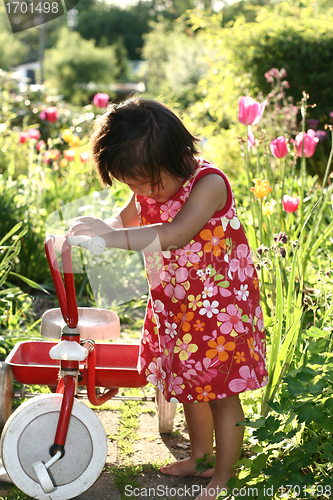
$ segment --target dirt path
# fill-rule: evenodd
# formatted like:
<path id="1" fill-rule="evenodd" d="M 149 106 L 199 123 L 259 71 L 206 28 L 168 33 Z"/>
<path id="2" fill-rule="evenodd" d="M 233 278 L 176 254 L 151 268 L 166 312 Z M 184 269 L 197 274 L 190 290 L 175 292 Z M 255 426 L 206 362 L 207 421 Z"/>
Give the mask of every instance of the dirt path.
<path id="1" fill-rule="evenodd" d="M 157 429 L 157 419 L 153 402 L 143 403 L 140 407 L 140 413 L 138 425 L 132 445 L 132 452 L 127 455 L 119 448 L 117 439 L 122 411 L 122 402 L 115 403 L 115 409 L 97 410 L 96 412 L 104 427 L 108 438 L 108 454 L 105 467 L 101 475 L 91 488 L 74 499 L 77 500 L 135 500 L 160 500 L 173 499 L 189 500 L 198 494 L 198 489 L 206 485 L 208 481 L 193 477 L 189 478 L 167 476 L 159 473 L 159 465 L 169 460 L 183 458 L 189 455 L 189 442 L 182 411 L 177 411 L 175 418 L 173 435 L 160 435 Z M 13 495 L 11 484 L 0 482 L 0 499 L 25 500 L 30 497 L 17 493 Z"/>

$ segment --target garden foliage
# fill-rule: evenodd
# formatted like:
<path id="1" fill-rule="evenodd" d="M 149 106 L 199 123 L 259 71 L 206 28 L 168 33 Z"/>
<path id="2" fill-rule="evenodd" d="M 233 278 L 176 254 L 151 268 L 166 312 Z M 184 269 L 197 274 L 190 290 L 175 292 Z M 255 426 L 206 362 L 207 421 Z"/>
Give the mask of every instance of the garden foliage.
<path id="1" fill-rule="evenodd" d="M 158 97 L 182 113 L 185 122 L 194 134 L 201 137 L 203 155 L 229 174 L 237 203 L 239 217 L 248 236 L 259 277 L 267 336 L 268 365 L 270 381 L 260 395 L 244 401 L 246 416 L 246 439 L 244 455 L 238 464 L 238 477 L 229 483 L 238 488 L 250 485 L 258 488 L 258 499 L 279 498 L 283 492 L 290 498 L 310 498 L 312 492 L 319 498 L 328 498 L 332 479 L 332 399 L 333 377 L 332 343 L 333 235 L 332 208 L 333 199 L 331 107 L 328 90 L 332 76 L 326 57 L 330 58 L 332 41 L 328 28 L 328 12 L 316 11 L 321 5 L 305 1 L 301 4 L 281 2 L 255 11 L 250 23 L 242 19 L 224 25 L 221 16 L 199 11 L 189 13 L 174 25 L 156 25 L 147 37 L 144 52 L 147 62 L 148 96 Z M 87 142 L 93 119 L 102 111 L 92 104 L 80 109 L 71 107 L 59 97 L 47 93 L 40 88 L 18 89 L 14 81 L 2 75 L 0 91 L 3 105 L 0 111 L 0 201 L 2 266 L 0 297 L 1 326 L 4 332 L 12 331 L 8 318 L 17 318 L 14 327 L 25 329 L 29 300 L 17 287 L 18 277 L 8 272 L 15 264 L 15 272 L 42 283 L 50 279 L 42 247 L 46 218 L 69 203 L 100 189 L 87 160 Z M 37 150 L 37 139 L 21 140 L 21 134 L 36 128 L 45 144 Z M 324 56 L 316 62 L 315 71 L 310 70 L 308 61 L 315 49 Z M 238 114 L 241 104 L 261 111 L 253 122 L 248 108 Z M 180 42 L 178 51 L 167 41 L 174 35 Z M 49 122 L 43 113 L 52 105 L 54 118 Z M 116 186 L 113 193 L 116 200 L 125 194 Z M 280 488 L 288 484 L 292 487 L 288 494 Z M 82 282 L 79 293 L 89 293 Z M 267 487 L 273 487 L 273 495 L 267 496 Z M 74 93 L 78 88 L 72 79 Z"/>

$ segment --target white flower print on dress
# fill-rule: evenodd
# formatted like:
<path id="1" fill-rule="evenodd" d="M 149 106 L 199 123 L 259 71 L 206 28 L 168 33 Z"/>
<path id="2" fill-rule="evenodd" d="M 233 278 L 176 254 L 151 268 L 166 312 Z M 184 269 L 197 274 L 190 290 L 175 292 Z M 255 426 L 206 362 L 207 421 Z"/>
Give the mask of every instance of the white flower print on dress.
<path id="1" fill-rule="evenodd" d="M 253 262 L 249 247 L 245 243 L 238 245 L 237 250 L 236 248 L 237 259 L 232 259 L 230 263 L 230 270 L 233 272 L 238 272 L 238 276 L 241 282 L 243 282 L 246 280 L 246 276 L 252 277 L 254 270 L 253 266 Z"/>
<path id="2" fill-rule="evenodd" d="M 226 215 L 221 218 L 222 228 L 223 226 L 224 231 L 226 230 L 228 223 L 234 230 L 238 230 L 240 227 L 240 222 L 237 216 L 237 214 L 234 199 L 232 205 L 232 206 Z"/>
<path id="3" fill-rule="evenodd" d="M 205 300 L 205 298 L 215 296 L 218 292 L 218 288 L 213 282 L 208 279 L 204 283 L 204 291 L 202 292 L 202 296 Z"/>
<path id="4" fill-rule="evenodd" d="M 249 295 L 248 286 L 249 285 L 241 285 L 239 290 L 234 289 L 234 292 L 237 300 L 239 301 L 241 300 L 246 301 Z"/>
<path id="5" fill-rule="evenodd" d="M 218 314 L 219 310 L 218 311 L 217 307 L 219 304 L 219 302 L 217 301 L 213 301 L 211 304 L 208 300 L 204 300 L 203 303 L 203 307 L 199 310 L 199 314 L 202 315 L 207 315 L 208 318 L 210 318 L 214 315 L 212 314 Z"/>
<path id="6" fill-rule="evenodd" d="M 153 361 L 149 364 L 148 369 L 150 373 L 147 377 L 148 382 L 150 382 L 154 385 L 159 387 L 158 388 L 162 391 L 163 391 L 163 380 L 165 379 L 166 375 L 166 374 L 162 367 L 162 361 L 160 357 L 156 359 L 156 363 Z"/>
<path id="7" fill-rule="evenodd" d="M 167 321 L 164 322 L 166 328 L 165 329 L 165 333 L 171 337 L 172 338 L 174 338 L 177 334 L 177 325 L 178 324 L 174 323 L 171 324 Z"/>

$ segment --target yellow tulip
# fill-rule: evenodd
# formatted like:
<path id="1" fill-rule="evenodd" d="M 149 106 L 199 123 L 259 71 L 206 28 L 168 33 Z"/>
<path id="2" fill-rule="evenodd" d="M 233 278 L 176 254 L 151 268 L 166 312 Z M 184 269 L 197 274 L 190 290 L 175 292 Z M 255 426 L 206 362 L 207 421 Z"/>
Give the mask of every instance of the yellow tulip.
<path id="1" fill-rule="evenodd" d="M 73 148 L 80 146 L 81 141 L 79 137 L 77 135 L 73 135 L 70 141 L 69 142 L 70 147 Z"/>
<path id="2" fill-rule="evenodd" d="M 268 180 L 254 179 L 253 181 L 255 182 L 255 186 L 251 188 L 251 192 L 252 190 L 257 198 L 264 198 L 272 191 L 272 187 L 270 187 L 269 182 Z"/>
<path id="3" fill-rule="evenodd" d="M 64 158 L 60 160 L 60 166 L 61 168 L 65 168 L 68 164 L 68 163 L 67 159 Z"/>
<path id="4" fill-rule="evenodd" d="M 63 140 L 68 143 L 69 142 L 72 140 L 73 135 L 71 130 L 69 129 L 65 129 L 62 134 Z"/>
<path id="5" fill-rule="evenodd" d="M 271 202 L 267 202 L 263 205 L 262 210 L 264 215 L 269 216 L 273 214 L 275 210 L 275 207 L 273 203 Z"/>

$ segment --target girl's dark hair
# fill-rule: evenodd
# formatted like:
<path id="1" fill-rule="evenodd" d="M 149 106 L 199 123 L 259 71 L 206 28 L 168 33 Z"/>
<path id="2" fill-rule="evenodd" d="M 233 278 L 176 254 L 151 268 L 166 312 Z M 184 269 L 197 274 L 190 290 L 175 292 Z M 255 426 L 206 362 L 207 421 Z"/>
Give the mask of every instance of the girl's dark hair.
<path id="1" fill-rule="evenodd" d="M 160 174 L 162 169 L 175 178 L 189 178 L 193 171 L 193 157 L 197 152 L 194 144 L 200 140 L 190 134 L 179 118 L 166 106 L 156 101 L 133 97 L 119 104 L 110 104 L 106 111 L 96 122 L 95 129 L 90 141 L 93 157 L 101 180 L 104 184 L 112 186 L 112 178 L 120 179 L 124 176 L 131 179 L 148 178 L 152 182 L 161 182 Z"/>

